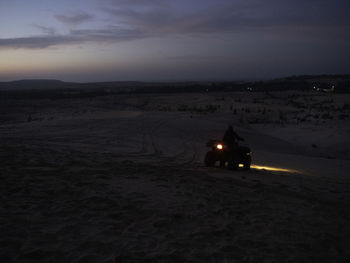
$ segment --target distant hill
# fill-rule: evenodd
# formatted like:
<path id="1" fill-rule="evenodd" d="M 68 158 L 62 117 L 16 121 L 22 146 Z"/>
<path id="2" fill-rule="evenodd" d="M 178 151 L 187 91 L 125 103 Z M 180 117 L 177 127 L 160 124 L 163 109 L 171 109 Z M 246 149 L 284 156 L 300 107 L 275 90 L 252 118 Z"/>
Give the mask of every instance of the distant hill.
<path id="1" fill-rule="evenodd" d="M 290 76 L 283 79 L 288 80 L 308 80 L 306 81 L 315 80 L 336 80 L 334 81 L 341 80 L 350 80 L 350 74 L 336 75 L 328 74 L 324 74 L 320 75 L 306 75 L 294 76 Z"/>
<path id="2" fill-rule="evenodd" d="M 296 90 L 309 90 L 316 86 L 326 88 L 329 86 L 335 86 L 335 93 L 350 93 L 350 74 L 345 75 L 313 75 L 293 76 L 264 81 L 246 82 L 228 82 L 166 82 L 141 82 L 127 81 L 97 82 L 83 83 L 65 82 L 58 80 L 43 79 L 27 80 L 21 80 L 6 82 L 0 82 L 0 94 L 9 97 L 23 98 L 38 97 L 52 98 L 98 96 L 106 95 L 112 93 L 178 93 L 201 92 L 221 92 L 244 91 L 248 90 L 255 91 Z"/>
<path id="3" fill-rule="evenodd" d="M 37 79 L 33 80 L 19 80 L 7 82 L 0 82 L 0 90 L 22 90 L 41 89 L 56 89 L 65 87 L 68 83 L 58 80 Z"/>
<path id="4" fill-rule="evenodd" d="M 14 91 L 25 90 L 41 90 L 70 89 L 79 89 L 83 88 L 88 89 L 99 89 L 128 90 L 133 89 L 141 87 L 154 86 L 158 86 L 165 85 L 162 83 L 140 82 L 136 81 L 123 81 L 101 82 L 89 82 L 85 83 L 71 82 L 66 82 L 58 80 L 50 79 L 27 79 L 23 80 L 18 80 L 6 82 L 0 82 L 0 90 Z"/>

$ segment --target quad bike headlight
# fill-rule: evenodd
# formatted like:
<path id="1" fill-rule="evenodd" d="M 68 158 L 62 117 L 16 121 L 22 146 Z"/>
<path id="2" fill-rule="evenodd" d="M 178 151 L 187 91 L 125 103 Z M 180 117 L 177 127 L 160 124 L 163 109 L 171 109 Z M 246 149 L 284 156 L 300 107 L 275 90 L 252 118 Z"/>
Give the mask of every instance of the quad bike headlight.
<path id="1" fill-rule="evenodd" d="M 218 150 L 223 150 L 223 148 L 224 148 L 222 144 L 217 144 L 216 147 Z"/>

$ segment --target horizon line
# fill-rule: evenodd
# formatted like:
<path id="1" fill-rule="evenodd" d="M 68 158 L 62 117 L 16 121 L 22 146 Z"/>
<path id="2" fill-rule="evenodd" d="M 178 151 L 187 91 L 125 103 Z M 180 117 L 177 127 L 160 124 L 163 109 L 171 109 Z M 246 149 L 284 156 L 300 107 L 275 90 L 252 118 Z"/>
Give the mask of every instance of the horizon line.
<path id="1" fill-rule="evenodd" d="M 25 81 L 53 81 L 65 83 L 87 84 L 92 83 L 133 83 L 203 83 L 236 82 L 247 82 L 266 81 L 270 81 L 275 80 L 292 78 L 309 77 L 350 77 L 350 73 L 346 74 L 330 74 L 325 73 L 321 74 L 304 74 L 290 75 L 282 77 L 264 78 L 249 78 L 235 79 L 199 80 L 112 80 L 90 81 L 72 81 L 64 80 L 53 78 L 25 78 L 21 79 L 21 78 L 4 81 L 0 80 L 0 83 L 7 83 Z"/>

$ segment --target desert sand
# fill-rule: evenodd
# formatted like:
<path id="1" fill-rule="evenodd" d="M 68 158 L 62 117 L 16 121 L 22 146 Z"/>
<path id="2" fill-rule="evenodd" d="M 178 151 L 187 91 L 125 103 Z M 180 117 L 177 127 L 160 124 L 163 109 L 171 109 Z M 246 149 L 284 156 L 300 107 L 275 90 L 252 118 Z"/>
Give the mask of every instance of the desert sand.
<path id="1" fill-rule="evenodd" d="M 350 104 L 350 96 L 345 94 L 304 93 L 289 91 L 272 93 L 246 92 L 178 94 L 123 94 L 89 98 L 20 100 L 2 99 L 0 109 L 0 197 L 0 262 L 346 262 L 350 261 L 350 110 L 346 105 Z M 204 154 L 209 150 L 205 144 L 210 139 L 221 138 L 228 125 L 233 125 L 253 151 L 253 168 L 249 171 L 233 171 L 219 167 L 208 168 L 203 165 Z"/>

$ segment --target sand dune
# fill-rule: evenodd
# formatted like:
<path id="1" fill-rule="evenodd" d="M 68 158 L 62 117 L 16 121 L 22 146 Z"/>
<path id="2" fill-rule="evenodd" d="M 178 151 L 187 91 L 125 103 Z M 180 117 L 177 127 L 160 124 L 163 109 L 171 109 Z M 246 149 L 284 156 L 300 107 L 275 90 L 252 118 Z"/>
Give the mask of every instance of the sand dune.
<path id="1" fill-rule="evenodd" d="M 0 124 L 0 191 L 1 195 L 0 218 L 0 258 L 4 262 L 243 262 L 343 262 L 350 259 L 348 245 L 350 241 L 349 213 L 350 197 L 350 181 L 348 175 L 350 160 L 347 142 L 348 120 L 328 120 L 320 125 L 315 119 L 293 125 L 293 116 L 301 113 L 286 107 L 287 120 L 283 123 L 273 120 L 279 113 L 273 109 L 285 103 L 283 97 L 271 104 L 268 100 L 258 106 L 251 101 L 266 95 L 230 93 L 224 99 L 222 94 L 152 96 L 148 95 L 108 97 L 55 102 L 38 101 L 32 121 L 27 122 L 21 110 L 11 112 L 12 119 Z M 225 169 L 204 167 L 203 158 L 207 150 L 205 144 L 207 140 L 221 137 L 228 124 L 232 124 L 253 150 L 253 163 L 261 168 L 248 171 L 232 171 Z M 255 115 L 242 111 L 241 107 L 261 108 L 270 106 L 273 110 L 264 114 L 257 110 Z M 198 108 L 209 104 L 220 104 L 219 111 L 202 113 Z M 178 110 L 178 101 L 191 107 L 196 106 L 197 110 Z M 246 102 L 237 102 L 237 97 L 242 95 Z M 240 112 L 234 115 L 231 105 Z M 265 121 L 252 121 L 253 116 Z M 339 151 L 339 145 L 343 145 L 344 151 Z M 281 168 L 273 171 L 268 167 Z M 323 145 L 324 138 L 329 138 Z"/>

